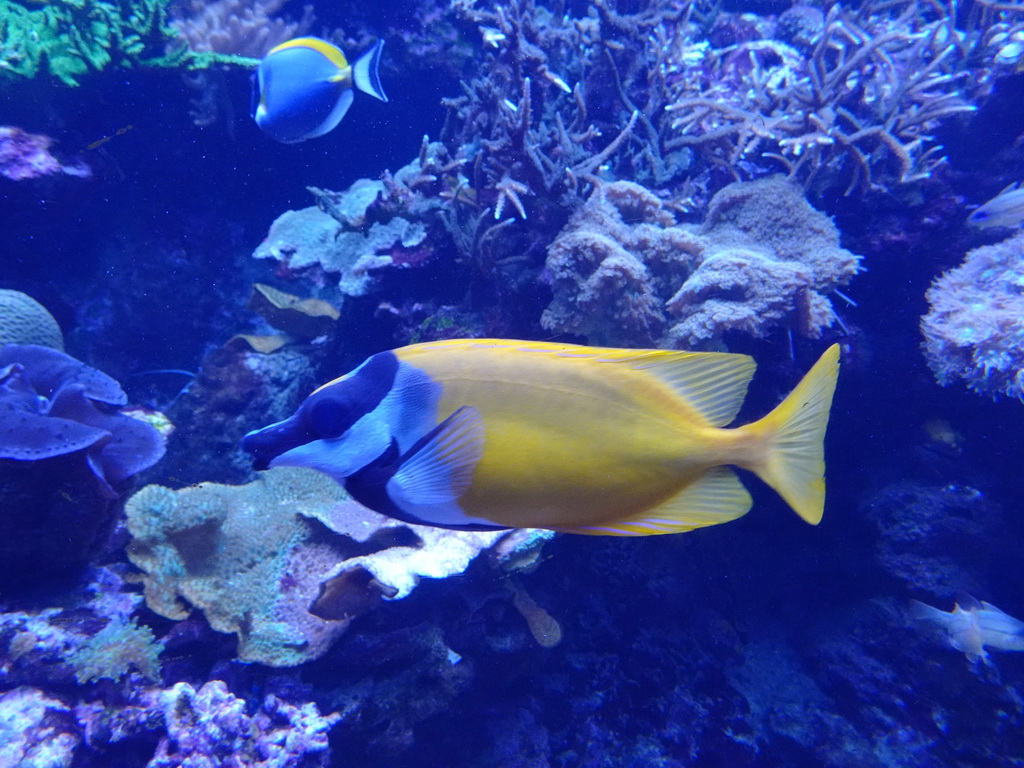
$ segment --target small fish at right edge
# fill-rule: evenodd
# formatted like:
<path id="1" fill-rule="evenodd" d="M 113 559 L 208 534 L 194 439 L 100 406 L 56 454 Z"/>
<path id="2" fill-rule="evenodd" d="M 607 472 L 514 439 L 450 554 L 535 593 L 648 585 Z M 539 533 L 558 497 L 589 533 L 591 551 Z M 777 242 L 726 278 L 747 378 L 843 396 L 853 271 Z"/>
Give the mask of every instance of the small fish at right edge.
<path id="1" fill-rule="evenodd" d="M 983 229 L 994 227 L 1016 228 L 1024 225 L 1024 189 L 1019 182 L 1007 187 L 995 197 L 978 207 L 970 216 L 968 220 L 970 224 Z"/>
<path id="2" fill-rule="evenodd" d="M 1024 651 L 1024 622 L 1009 615 L 990 603 L 967 598 L 956 604 L 952 612 L 946 612 L 917 601 L 912 601 L 909 614 L 913 619 L 933 624 L 944 632 L 950 645 L 963 653 L 973 662 L 982 661 L 991 667 L 992 662 L 986 648 L 1008 651 Z"/>

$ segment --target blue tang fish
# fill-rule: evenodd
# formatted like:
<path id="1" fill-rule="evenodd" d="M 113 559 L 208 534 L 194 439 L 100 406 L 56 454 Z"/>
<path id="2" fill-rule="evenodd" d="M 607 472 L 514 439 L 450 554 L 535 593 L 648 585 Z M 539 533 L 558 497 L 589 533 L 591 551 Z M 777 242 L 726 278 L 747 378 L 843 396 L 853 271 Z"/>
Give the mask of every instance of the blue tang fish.
<path id="1" fill-rule="evenodd" d="M 839 349 L 834 344 L 783 402 L 762 420 L 725 430 L 739 412 L 756 365 L 750 357 L 737 354 L 603 348 L 512 340 L 466 339 L 418 344 L 374 355 L 350 373 L 315 390 L 289 419 L 246 434 L 242 447 L 253 455 L 256 468 L 299 466 L 317 469 L 335 478 L 363 506 L 408 522 L 467 530 L 530 527 L 585 534 L 633 536 L 682 532 L 739 518 L 749 510 L 752 499 L 728 464 L 746 468 L 761 477 L 805 520 L 816 525 L 822 517 L 825 496 L 823 441 L 838 373 Z"/>
<path id="2" fill-rule="evenodd" d="M 375 46 L 350 65 L 339 48 L 319 38 L 303 37 L 287 41 L 271 49 L 261 61 L 253 80 L 253 118 L 263 131 L 275 140 L 285 143 L 295 143 L 324 135 L 335 128 L 343 118 L 353 101 L 353 87 L 384 101 L 388 101 L 380 82 L 378 69 L 383 42 L 379 40 Z"/>

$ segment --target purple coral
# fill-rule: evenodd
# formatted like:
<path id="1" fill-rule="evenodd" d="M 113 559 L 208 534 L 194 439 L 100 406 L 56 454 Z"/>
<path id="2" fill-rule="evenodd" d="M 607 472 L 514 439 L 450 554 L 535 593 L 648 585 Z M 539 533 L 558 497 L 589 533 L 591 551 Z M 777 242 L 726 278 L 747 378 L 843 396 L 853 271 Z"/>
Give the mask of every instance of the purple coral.
<path id="1" fill-rule="evenodd" d="M 156 463 L 164 453 L 163 439 L 157 431 L 147 424 L 117 412 L 116 407 L 126 404 L 127 398 L 115 380 L 61 352 L 43 346 L 10 344 L 0 348 L 0 411 L 5 415 L 0 427 L 0 459 L 34 461 L 84 451 L 88 465 L 102 485 L 114 495 L 113 486 Z"/>
<path id="2" fill-rule="evenodd" d="M 961 265 L 937 278 L 926 295 L 932 309 L 921 319 L 925 355 L 939 383 L 945 386 L 957 380 L 963 380 L 971 390 L 997 398 L 1003 395 L 1024 399 L 1024 232 L 1001 243 L 981 247 L 969 252 Z"/>
<path id="3" fill-rule="evenodd" d="M 20 128 L 12 126 L 0 126 L 0 175 L 15 181 L 30 179 L 61 173 L 81 177 L 88 177 L 92 173 L 82 162 L 64 166 L 49 150 L 53 141 L 49 136 L 29 133 Z"/>
<path id="4" fill-rule="evenodd" d="M 115 380 L 57 350 L 39 346 L 9 344 L 0 348 L 0 564 L 0 584 L 21 583 L 28 585 L 73 574 L 103 547 L 115 519 L 112 506 L 130 477 L 154 464 L 164 454 L 163 438 L 152 426 L 117 412 L 127 399 Z"/>

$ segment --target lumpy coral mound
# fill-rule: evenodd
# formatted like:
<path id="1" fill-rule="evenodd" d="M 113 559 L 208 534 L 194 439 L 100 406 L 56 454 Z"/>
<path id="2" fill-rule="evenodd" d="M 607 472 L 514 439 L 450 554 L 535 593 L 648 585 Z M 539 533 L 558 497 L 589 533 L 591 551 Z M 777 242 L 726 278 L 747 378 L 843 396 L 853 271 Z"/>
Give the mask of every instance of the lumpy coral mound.
<path id="1" fill-rule="evenodd" d="M 945 386 L 957 380 L 963 380 L 971 390 L 996 398 L 1005 395 L 1024 399 L 1024 232 L 1001 243 L 981 247 L 969 252 L 961 265 L 937 278 L 926 295 L 932 309 L 921 320 L 925 356 L 939 383 Z"/>
<path id="2" fill-rule="evenodd" d="M 444 578 L 463 572 L 480 552 L 502 544 L 506 555 L 496 552 L 495 558 L 511 557 L 526 534 L 497 531 L 464 532 L 401 523 L 359 506 L 333 479 L 313 470 L 286 467 L 269 470 L 249 485 L 234 486 L 206 483 L 174 491 L 158 485 L 146 486 L 126 502 L 127 527 L 132 537 L 127 556 L 143 573 L 147 605 L 160 615 L 179 621 L 197 607 L 216 631 L 237 634 L 239 659 L 280 667 L 291 666 L 320 657 L 346 631 L 352 619 L 387 599 L 402 599 L 412 592 L 421 578 Z"/>
<path id="3" fill-rule="evenodd" d="M 669 208 L 650 191 L 628 181 L 600 185 L 549 247 L 547 265 L 554 296 L 541 321 L 547 329 L 585 336 L 590 343 L 620 346 L 711 347 L 720 343 L 727 332 L 737 331 L 761 338 L 781 327 L 808 337 L 817 337 L 837 319 L 828 294 L 847 283 L 858 272 L 860 257 L 840 247 L 838 231 L 830 219 L 810 206 L 796 186 L 779 177 L 729 185 L 712 198 L 705 222 L 699 228 L 677 224 Z"/>

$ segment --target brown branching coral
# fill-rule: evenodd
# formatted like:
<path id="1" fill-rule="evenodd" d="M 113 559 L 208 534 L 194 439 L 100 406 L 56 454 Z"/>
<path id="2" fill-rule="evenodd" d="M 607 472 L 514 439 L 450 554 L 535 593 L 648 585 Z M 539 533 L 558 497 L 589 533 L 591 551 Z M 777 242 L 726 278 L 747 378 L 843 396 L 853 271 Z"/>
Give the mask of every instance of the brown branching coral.
<path id="1" fill-rule="evenodd" d="M 821 173 L 841 176 L 848 192 L 892 182 L 906 183 L 928 177 L 942 158 L 942 151 L 931 135 L 942 120 L 975 109 L 960 93 L 969 75 L 960 69 L 966 55 L 965 38 L 943 6 L 911 1 L 892 3 L 865 3 L 855 10 L 833 3 L 824 14 L 812 6 L 797 5 L 784 14 L 774 32 L 790 38 L 789 43 L 769 34 L 720 48 L 695 41 L 692 30 L 681 25 L 661 30 L 670 54 L 664 77 L 672 97 L 662 128 L 670 134 L 667 148 L 691 147 L 707 163 L 740 178 L 775 161 L 793 178 L 809 187 Z M 793 29 L 783 26 L 789 13 Z M 791 16 L 801 14 L 799 25 Z"/>

